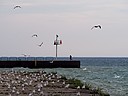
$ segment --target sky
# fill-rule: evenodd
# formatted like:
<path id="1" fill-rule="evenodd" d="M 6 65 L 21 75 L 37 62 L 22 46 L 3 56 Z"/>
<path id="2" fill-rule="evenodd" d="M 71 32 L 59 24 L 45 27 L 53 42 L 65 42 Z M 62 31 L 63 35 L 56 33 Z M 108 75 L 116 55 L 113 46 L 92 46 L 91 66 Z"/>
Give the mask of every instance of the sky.
<path id="1" fill-rule="evenodd" d="M 55 57 L 55 47 L 53 43 L 56 38 L 56 33 L 59 37 L 57 39 L 62 40 L 63 44 L 58 46 L 58 56 L 62 57 L 66 57 L 70 55 L 70 54 L 75 57 L 103 57 L 116 56 L 123 57 L 121 56 L 127 57 L 128 55 L 128 0 L 0 0 L 0 57 L 13 56 L 24 56 L 21 54 L 26 54 L 32 56 Z M 100 29 L 98 28 L 90 29 L 94 26 L 99 24 L 103 27 Z M 39 37 L 32 37 L 33 34 L 37 34 Z M 18 5 L 22 7 L 14 9 L 14 7 Z M 42 42 L 44 43 L 41 47 L 37 46 Z"/>

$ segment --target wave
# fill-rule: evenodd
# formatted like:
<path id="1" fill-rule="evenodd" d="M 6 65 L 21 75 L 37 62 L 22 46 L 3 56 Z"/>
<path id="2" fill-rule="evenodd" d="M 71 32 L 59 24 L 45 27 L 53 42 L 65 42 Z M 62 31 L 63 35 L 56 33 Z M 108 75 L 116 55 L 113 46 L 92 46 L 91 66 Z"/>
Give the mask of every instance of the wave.
<path id="1" fill-rule="evenodd" d="M 84 70 L 84 71 L 88 69 L 86 67 L 82 69 Z"/>
<path id="2" fill-rule="evenodd" d="M 120 78 L 120 76 L 115 74 L 114 77 L 115 78 Z"/>

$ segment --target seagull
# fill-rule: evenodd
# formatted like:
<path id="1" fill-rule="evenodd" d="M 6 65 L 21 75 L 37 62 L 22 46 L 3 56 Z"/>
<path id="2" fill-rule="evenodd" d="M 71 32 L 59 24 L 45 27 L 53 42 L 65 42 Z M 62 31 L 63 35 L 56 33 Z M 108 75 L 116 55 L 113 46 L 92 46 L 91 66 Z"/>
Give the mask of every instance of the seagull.
<path id="1" fill-rule="evenodd" d="M 53 63 L 54 60 L 53 60 L 48 63 Z"/>
<path id="2" fill-rule="evenodd" d="M 25 54 L 20 54 L 23 55 L 24 57 L 28 56 Z"/>
<path id="3" fill-rule="evenodd" d="M 41 96 L 44 96 L 44 92 L 42 90 L 40 93 Z"/>
<path id="4" fill-rule="evenodd" d="M 23 55 L 25 57 L 30 57 L 30 55 L 24 54 L 20 54 Z"/>
<path id="5" fill-rule="evenodd" d="M 98 26 L 101 30 L 101 25 L 96 25 L 92 27 L 91 30 L 94 28 L 98 28 Z"/>
<path id="6" fill-rule="evenodd" d="M 32 35 L 32 37 L 39 37 L 37 36 L 39 35 L 36 34 Z"/>
<path id="7" fill-rule="evenodd" d="M 64 87 L 66 88 L 69 88 L 70 84 L 68 84 Z"/>
<path id="8" fill-rule="evenodd" d="M 77 89 L 80 89 L 80 86 L 77 86 Z"/>
<path id="9" fill-rule="evenodd" d="M 84 86 L 83 84 L 82 89 L 85 89 L 85 85 Z"/>
<path id="10" fill-rule="evenodd" d="M 41 47 L 43 43 L 43 42 L 39 45 L 37 46 Z"/>
<path id="11" fill-rule="evenodd" d="M 14 9 L 19 8 L 21 8 L 21 6 L 15 6 Z"/>
<path id="12" fill-rule="evenodd" d="M 80 96 L 80 92 L 79 92 L 75 95 Z"/>

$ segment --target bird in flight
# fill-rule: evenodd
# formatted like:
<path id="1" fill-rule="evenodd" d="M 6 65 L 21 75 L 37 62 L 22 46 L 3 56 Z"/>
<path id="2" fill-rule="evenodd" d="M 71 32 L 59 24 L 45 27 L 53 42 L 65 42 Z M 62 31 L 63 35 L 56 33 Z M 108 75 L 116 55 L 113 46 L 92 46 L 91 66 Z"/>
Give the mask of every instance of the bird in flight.
<path id="1" fill-rule="evenodd" d="M 23 55 L 24 57 L 28 56 L 25 54 L 20 54 Z"/>
<path id="2" fill-rule="evenodd" d="M 43 42 L 39 45 L 37 46 L 41 47 L 43 43 Z"/>
<path id="3" fill-rule="evenodd" d="M 20 54 L 24 56 L 24 57 L 28 57 L 26 56 L 30 57 L 30 55 L 24 54 Z"/>
<path id="4" fill-rule="evenodd" d="M 101 30 L 101 25 L 96 25 L 92 27 L 91 30 L 95 28 L 100 28 Z"/>
<path id="5" fill-rule="evenodd" d="M 32 37 L 39 37 L 37 36 L 39 35 L 36 34 L 32 35 Z"/>
<path id="6" fill-rule="evenodd" d="M 21 6 L 15 6 L 14 9 L 19 8 L 21 8 Z"/>

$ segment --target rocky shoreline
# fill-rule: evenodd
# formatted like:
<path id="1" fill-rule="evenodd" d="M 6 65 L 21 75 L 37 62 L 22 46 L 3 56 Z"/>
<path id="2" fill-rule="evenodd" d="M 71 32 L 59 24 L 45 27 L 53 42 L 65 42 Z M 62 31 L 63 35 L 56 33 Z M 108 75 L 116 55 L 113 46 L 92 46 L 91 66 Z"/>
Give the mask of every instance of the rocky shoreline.
<path id="1" fill-rule="evenodd" d="M 25 71 L 3 71 L 1 72 L 0 73 L 0 96 L 111 96 L 108 94 L 106 94 L 102 92 L 102 91 L 98 89 L 94 89 L 90 88 L 90 86 L 86 84 L 81 83 L 81 81 L 73 78 L 74 79 L 68 79 L 64 76 L 59 75 L 56 73 L 50 72 L 52 73 L 47 73 L 44 71 L 29 72 Z"/>

